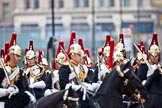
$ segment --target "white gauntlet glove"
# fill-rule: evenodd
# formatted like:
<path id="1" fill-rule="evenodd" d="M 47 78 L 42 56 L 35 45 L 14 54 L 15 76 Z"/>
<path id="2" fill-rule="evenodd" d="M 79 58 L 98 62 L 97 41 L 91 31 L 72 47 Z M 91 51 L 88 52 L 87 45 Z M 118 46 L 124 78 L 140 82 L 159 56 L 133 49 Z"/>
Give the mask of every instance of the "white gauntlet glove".
<path id="1" fill-rule="evenodd" d="M 33 103 L 37 102 L 36 101 L 36 99 L 29 91 L 25 91 L 26 94 L 30 97 L 30 101 Z"/>
<path id="2" fill-rule="evenodd" d="M 43 89 L 47 86 L 46 85 L 44 81 L 40 81 L 36 82 L 32 84 L 29 85 L 30 88 L 38 88 Z"/>
<path id="3" fill-rule="evenodd" d="M 8 87 L 8 89 L 7 90 L 9 94 L 9 98 L 10 100 L 11 96 L 16 94 L 20 91 L 19 90 L 16 85 L 15 85 Z"/>

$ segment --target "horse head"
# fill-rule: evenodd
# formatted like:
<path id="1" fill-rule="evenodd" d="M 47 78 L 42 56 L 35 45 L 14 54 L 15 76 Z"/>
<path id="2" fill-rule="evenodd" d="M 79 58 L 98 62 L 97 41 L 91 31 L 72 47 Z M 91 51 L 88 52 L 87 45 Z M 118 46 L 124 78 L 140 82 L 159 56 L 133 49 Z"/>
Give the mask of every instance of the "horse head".
<path id="1" fill-rule="evenodd" d="M 121 87 L 123 94 L 126 94 L 128 96 L 132 97 L 132 96 L 139 100 L 141 98 L 147 99 L 146 98 L 148 93 L 146 88 L 144 87 L 139 79 L 135 74 L 133 71 L 133 67 L 132 69 L 130 61 L 127 61 L 125 62 L 119 66 L 116 67 L 116 69 L 118 73 L 118 74 L 121 78 L 122 82 L 122 86 Z"/>

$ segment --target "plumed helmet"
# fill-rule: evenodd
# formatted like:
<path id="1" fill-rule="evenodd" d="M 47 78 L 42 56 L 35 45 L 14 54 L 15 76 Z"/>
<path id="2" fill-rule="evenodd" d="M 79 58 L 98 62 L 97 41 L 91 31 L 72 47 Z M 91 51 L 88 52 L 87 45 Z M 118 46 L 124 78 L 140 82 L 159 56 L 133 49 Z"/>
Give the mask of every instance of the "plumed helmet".
<path id="1" fill-rule="evenodd" d="M 116 44 L 115 49 L 116 50 L 121 51 L 125 50 L 124 45 L 123 44 L 119 42 L 119 43 Z"/>
<path id="2" fill-rule="evenodd" d="M 16 45 L 14 45 L 10 47 L 9 50 L 9 56 L 11 54 L 15 54 L 21 56 L 22 51 L 21 50 L 20 46 Z"/>
<path id="3" fill-rule="evenodd" d="M 149 54 L 154 55 L 152 56 L 157 56 L 160 52 L 160 50 L 158 42 L 158 38 L 157 35 L 158 37 L 157 33 L 153 33 L 152 38 L 152 39 L 149 50 L 148 49 Z"/>
<path id="4" fill-rule="evenodd" d="M 61 50 L 56 57 L 55 60 L 55 61 L 61 64 L 63 64 L 66 60 L 66 56 Z"/>
<path id="5" fill-rule="evenodd" d="M 116 45 L 115 48 L 115 50 L 121 51 L 125 50 L 124 38 L 122 32 L 119 36 L 119 41 Z"/>
<path id="6" fill-rule="evenodd" d="M 28 50 L 25 56 L 26 56 L 27 59 L 31 59 L 36 57 L 36 55 L 34 51 L 32 50 Z"/>
<path id="7" fill-rule="evenodd" d="M 70 53 L 68 54 L 73 54 L 74 53 L 82 55 L 83 53 L 81 47 L 78 43 L 75 43 L 71 45 L 70 48 Z"/>
<path id="8" fill-rule="evenodd" d="M 117 62 L 115 61 L 120 61 L 124 60 L 123 54 L 119 51 L 115 51 L 113 55 L 113 63 Z"/>
<path id="9" fill-rule="evenodd" d="M 137 55 L 137 59 L 139 60 L 143 59 L 144 56 L 147 60 L 147 55 L 144 53 L 142 53 L 142 54 L 138 52 Z"/>
<path id="10" fill-rule="evenodd" d="M 64 49 L 64 42 L 61 40 L 60 39 L 58 47 L 55 58 L 55 61 L 61 64 L 63 64 L 66 60 L 66 56 L 63 52 L 62 49 Z M 62 48 L 61 49 L 61 47 L 62 47 Z"/>
<path id="11" fill-rule="evenodd" d="M 42 58 L 40 64 L 47 66 L 48 66 L 48 62 L 46 58 Z"/>
<path id="12" fill-rule="evenodd" d="M 103 54 L 104 56 L 109 57 L 110 53 L 110 46 L 106 45 L 108 46 L 104 47 Z"/>
<path id="13" fill-rule="evenodd" d="M 160 51 L 159 47 L 155 44 L 153 45 L 151 45 L 150 49 L 148 51 L 151 55 L 156 56 L 160 53 Z"/>
<path id="14" fill-rule="evenodd" d="M 70 46 L 75 43 L 76 39 L 76 32 L 73 31 L 71 34 L 71 35 L 68 47 L 67 52 L 68 55 L 70 52 Z"/>

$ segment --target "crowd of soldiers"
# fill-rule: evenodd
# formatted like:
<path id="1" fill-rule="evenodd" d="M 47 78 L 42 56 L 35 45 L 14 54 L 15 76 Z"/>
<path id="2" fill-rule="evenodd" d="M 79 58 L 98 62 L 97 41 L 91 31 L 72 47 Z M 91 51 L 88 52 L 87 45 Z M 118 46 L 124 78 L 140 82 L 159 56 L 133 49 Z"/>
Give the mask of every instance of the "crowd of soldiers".
<path id="1" fill-rule="evenodd" d="M 13 32 L 10 42 L 5 43 L 4 49 L 1 49 L 0 68 L 0 108 L 22 108 L 26 106 L 30 103 L 34 103 L 41 98 L 50 94 L 58 92 L 63 89 L 67 89 L 70 87 L 74 90 L 79 90 L 84 86 L 89 90 L 93 92 L 97 91 L 106 75 L 110 73 L 113 68 L 129 60 L 126 55 L 126 48 L 124 42 L 124 38 L 123 33 L 119 35 L 119 42 L 114 42 L 110 35 L 107 35 L 104 45 L 98 49 L 97 54 L 97 63 L 95 64 L 89 53 L 88 49 L 84 48 L 83 42 L 82 38 L 76 39 L 76 33 L 72 31 L 71 35 L 70 40 L 67 51 L 64 47 L 64 43 L 61 39 L 58 44 L 58 48 L 52 64 L 52 69 L 48 69 L 48 62 L 46 58 L 45 58 L 41 49 L 38 51 L 38 55 L 36 55 L 36 50 L 35 52 L 33 42 L 31 39 L 29 42 L 29 47 L 25 49 L 25 56 L 23 57 L 21 53 L 22 51 L 21 47 L 16 43 L 16 34 L 17 33 Z M 160 50 L 158 42 L 158 35 L 155 33 L 153 33 L 151 43 L 147 51 L 142 40 L 138 45 L 134 44 L 138 51 L 136 56 L 130 60 L 135 73 L 139 78 L 144 85 L 147 80 L 149 76 L 151 76 L 156 68 L 161 67 L 160 60 Z M 22 57 L 23 59 L 23 67 L 18 66 L 21 60 Z M 83 100 L 87 100 L 83 92 Z M 83 104 L 82 108 L 87 108 L 86 104 Z"/>

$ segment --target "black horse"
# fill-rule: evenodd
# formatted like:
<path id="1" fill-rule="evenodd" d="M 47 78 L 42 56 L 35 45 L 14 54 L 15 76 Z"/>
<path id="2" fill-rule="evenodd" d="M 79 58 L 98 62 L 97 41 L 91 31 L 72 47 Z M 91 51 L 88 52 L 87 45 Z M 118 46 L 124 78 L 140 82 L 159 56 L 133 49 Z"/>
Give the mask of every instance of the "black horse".
<path id="1" fill-rule="evenodd" d="M 122 104 L 123 98 L 122 100 L 122 95 L 125 94 L 128 96 L 139 96 L 136 94 L 139 94 L 140 92 L 141 98 L 146 98 L 147 94 L 147 91 L 140 81 L 134 73 L 130 65 L 130 62 L 128 62 L 123 64 L 119 67 L 114 68 L 111 73 L 106 76 L 104 80 L 99 89 L 94 97 L 94 106 L 93 104 L 92 108 L 122 108 L 123 102 Z"/>
<path id="2" fill-rule="evenodd" d="M 162 69 L 160 68 L 159 68 L 155 70 L 153 74 L 149 77 L 145 85 L 148 90 L 149 94 L 149 97 L 145 104 L 144 103 L 145 108 L 162 108 Z"/>
<path id="3" fill-rule="evenodd" d="M 26 108 L 77 108 L 77 103 L 79 100 L 78 95 L 70 88 L 67 90 L 61 90 L 58 92 L 51 94 L 51 95 L 40 98 L 36 103 L 28 105 L 28 107 Z"/>

